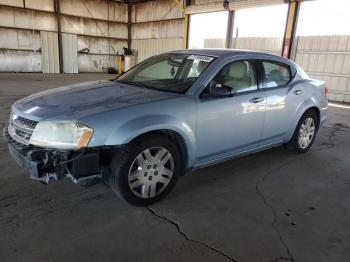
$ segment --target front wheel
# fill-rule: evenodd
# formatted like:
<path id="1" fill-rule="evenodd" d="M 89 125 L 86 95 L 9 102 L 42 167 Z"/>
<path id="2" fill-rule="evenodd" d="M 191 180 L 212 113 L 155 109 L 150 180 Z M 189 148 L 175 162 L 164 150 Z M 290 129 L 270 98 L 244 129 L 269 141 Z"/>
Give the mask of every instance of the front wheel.
<path id="1" fill-rule="evenodd" d="M 307 111 L 301 118 L 295 130 L 294 134 L 292 138 L 286 145 L 287 148 L 295 151 L 299 153 L 304 153 L 308 151 L 311 147 L 313 143 L 316 136 L 317 130 L 317 122 L 318 124 L 316 112 L 312 111 Z"/>
<path id="2" fill-rule="evenodd" d="M 180 156 L 177 147 L 166 138 L 161 136 L 152 135 L 142 137 L 138 139 L 130 144 L 112 160 L 111 169 L 110 185 L 113 190 L 119 197 L 133 205 L 140 206 L 144 206 L 149 205 L 161 199 L 170 192 L 176 183 L 179 174 L 181 170 L 181 165 Z"/>

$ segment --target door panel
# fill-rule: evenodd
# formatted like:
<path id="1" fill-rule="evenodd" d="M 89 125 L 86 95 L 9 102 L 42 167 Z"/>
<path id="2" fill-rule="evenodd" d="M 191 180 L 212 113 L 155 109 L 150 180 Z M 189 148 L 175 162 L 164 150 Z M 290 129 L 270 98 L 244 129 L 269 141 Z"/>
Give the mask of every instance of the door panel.
<path id="1" fill-rule="evenodd" d="M 198 123 L 197 130 L 198 148 L 197 157 L 200 164 L 205 162 L 218 160 L 251 150 L 257 147 L 261 138 L 263 129 L 266 100 L 264 96 L 258 89 L 258 79 L 256 69 L 256 64 L 254 60 L 238 60 L 226 64 L 220 70 L 211 80 L 198 104 Z"/>
<path id="2" fill-rule="evenodd" d="M 284 141 L 287 139 L 287 135 L 291 126 L 291 122 L 297 110 L 304 100 L 304 90 L 303 86 L 290 87 L 288 83 L 291 79 L 291 73 L 288 65 L 282 64 L 277 62 L 265 61 L 261 64 L 263 79 L 263 93 L 265 94 L 266 104 L 266 111 L 264 127 L 262 138 L 260 145 L 261 146 L 267 145 L 273 143 Z"/>
<path id="3" fill-rule="evenodd" d="M 289 89 L 287 88 L 283 88 L 275 90 L 270 90 L 265 92 L 267 101 L 266 106 L 266 112 L 264 128 L 261 145 L 265 145 L 287 139 L 287 135 L 290 130 L 293 118 L 296 113 L 296 111 L 303 102 L 304 100 L 303 95 L 298 95 L 295 93 L 296 89 L 301 90 L 305 89 L 301 86 L 301 87 Z"/>
<path id="4" fill-rule="evenodd" d="M 198 137 L 198 160 L 200 163 L 233 155 L 248 150 L 256 148 L 261 137 L 263 127 L 266 101 L 264 98 L 259 102 L 254 102 L 253 99 L 262 97 L 257 92 L 238 95 L 231 97 L 200 101 L 198 105 L 198 129 L 197 133 Z"/>

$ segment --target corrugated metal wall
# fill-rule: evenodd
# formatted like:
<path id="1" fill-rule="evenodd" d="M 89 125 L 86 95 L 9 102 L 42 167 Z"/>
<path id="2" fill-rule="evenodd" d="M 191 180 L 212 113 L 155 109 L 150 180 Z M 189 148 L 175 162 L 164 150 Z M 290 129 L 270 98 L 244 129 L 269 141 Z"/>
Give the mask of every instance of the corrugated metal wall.
<path id="1" fill-rule="evenodd" d="M 137 56 L 137 62 L 140 62 L 153 55 L 163 52 L 176 49 L 183 49 L 183 37 L 184 23 L 183 15 L 174 0 L 157 0 L 134 5 L 132 12 L 132 49 L 134 49 Z"/>
<path id="2" fill-rule="evenodd" d="M 0 50 L 0 72 L 42 72 L 42 62 L 41 53 L 37 52 L 17 50 Z"/>
<path id="3" fill-rule="evenodd" d="M 100 72 L 105 71 L 107 66 L 114 65 L 118 52 L 123 53 L 123 47 L 127 47 L 127 37 L 128 33 L 127 26 L 127 5 L 108 0 L 60 0 L 61 6 L 61 28 L 63 33 L 68 33 L 77 36 L 78 46 L 78 51 L 85 48 L 89 49 L 90 53 L 82 55 L 81 59 L 72 60 L 69 62 L 75 62 L 74 70 L 68 69 L 67 59 L 64 59 L 64 71 L 76 72 L 76 66 L 79 66 L 79 72 Z M 41 72 L 49 69 L 50 66 L 43 68 L 42 61 L 46 61 L 46 57 L 42 59 L 41 55 L 48 55 L 43 53 L 39 50 L 45 48 L 41 45 L 40 32 L 57 32 L 57 19 L 54 10 L 54 0 L 0 0 L 0 49 L 0 72 L 7 72 L 11 71 L 18 72 Z M 64 55 L 72 50 L 65 51 L 63 47 Z M 63 44 L 69 46 L 68 42 Z"/>
<path id="4" fill-rule="evenodd" d="M 40 39 L 40 33 L 35 31 L 21 30 L 15 30 L 7 28 L 0 28 L 0 72 L 42 72 L 41 57 L 41 52 L 38 51 L 41 46 Z"/>
<path id="5" fill-rule="evenodd" d="M 206 2 L 201 0 L 199 4 L 197 0 L 196 3 L 196 4 L 186 7 L 186 14 L 196 14 L 210 12 L 223 11 L 228 8 L 225 7 L 225 4 L 226 5 L 224 1 L 215 2 L 205 1 L 208 3 L 204 3 Z"/>
<path id="6" fill-rule="evenodd" d="M 209 39 L 204 39 L 204 48 L 225 48 L 226 44 L 226 39 L 224 38 L 207 38 Z"/>
<path id="7" fill-rule="evenodd" d="M 277 55 L 281 55 L 283 39 L 278 37 L 245 37 L 247 38 L 242 37 L 237 39 L 233 38 L 232 42 L 234 46 L 234 48 L 239 49 L 244 49 L 253 50 L 270 53 Z M 204 48 L 224 48 L 226 40 L 222 38 L 215 38 L 211 39 L 204 39 Z"/>
<path id="8" fill-rule="evenodd" d="M 230 10 L 237 10 L 247 8 L 251 8 L 259 6 L 259 7 L 263 6 L 274 5 L 282 4 L 286 2 L 285 0 L 232 0 L 226 1 L 212 0 L 195 0 L 195 4 L 187 7 L 186 9 L 186 13 L 189 14 L 203 13 L 206 12 L 221 11 L 229 9 Z"/>
<path id="9" fill-rule="evenodd" d="M 105 71 L 107 67 L 117 67 L 117 53 L 125 47 L 127 47 L 127 41 L 123 41 L 119 40 L 104 38 L 98 38 L 87 36 L 78 36 L 78 51 L 86 49 L 90 50 L 88 54 L 80 53 L 78 55 L 78 64 L 79 72 L 98 72 Z"/>
<path id="10" fill-rule="evenodd" d="M 69 34 L 64 33 L 63 35 L 62 33 L 62 39 L 63 59 L 63 72 L 66 73 L 78 73 L 78 56 L 77 54 L 78 50 L 77 35 Z"/>
<path id="11" fill-rule="evenodd" d="M 31 1 L 26 1 L 28 4 L 28 8 L 38 8 L 38 10 L 23 9 L 23 1 L 16 1 L 0 0 L 0 48 L 3 48 L 0 52 L 0 72 L 42 72 L 42 60 L 40 48 L 41 48 L 40 30 L 55 31 L 56 29 L 56 22 L 54 16 L 51 16 L 50 13 L 41 11 L 47 9 L 47 5 L 43 3 L 45 0 Z"/>
<path id="12" fill-rule="evenodd" d="M 47 32 L 41 31 L 40 34 L 41 38 L 42 60 L 43 73 L 59 73 L 59 61 L 58 40 L 58 34 L 54 32 Z"/>
<path id="13" fill-rule="evenodd" d="M 329 99 L 331 100 L 345 102 L 350 102 L 350 36 L 346 35 L 340 36 L 302 36 L 298 37 L 296 51 L 296 62 L 313 78 L 325 81 L 329 91 Z"/>
<path id="14" fill-rule="evenodd" d="M 283 4 L 287 3 L 286 2 L 285 0 L 230 0 L 229 3 L 229 9 L 232 10 L 237 10 L 247 8 L 251 8 L 265 6 Z"/>
<path id="15" fill-rule="evenodd" d="M 234 48 L 243 49 L 253 50 L 270 53 L 277 55 L 281 55 L 282 51 L 283 38 L 279 37 L 240 37 L 242 38 L 237 38 L 237 40 L 233 39 L 232 44 L 233 42 Z"/>
<path id="16" fill-rule="evenodd" d="M 152 39 L 134 40 L 133 43 L 133 48 L 138 51 L 136 51 L 137 59 L 137 63 L 138 63 L 144 60 L 153 55 L 172 50 L 181 49 L 183 43 L 183 39 L 181 38 L 175 38 L 173 39 Z"/>

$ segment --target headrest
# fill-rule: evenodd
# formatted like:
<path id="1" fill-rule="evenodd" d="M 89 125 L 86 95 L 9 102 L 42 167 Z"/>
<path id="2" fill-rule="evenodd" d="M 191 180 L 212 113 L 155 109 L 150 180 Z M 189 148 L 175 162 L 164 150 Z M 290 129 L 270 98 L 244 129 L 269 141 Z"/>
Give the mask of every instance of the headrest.
<path id="1" fill-rule="evenodd" d="M 241 79 L 246 77 L 247 75 L 247 65 L 242 61 L 237 61 L 239 62 L 235 62 L 230 66 L 228 74 L 231 77 L 237 79 Z"/>
<path id="2" fill-rule="evenodd" d="M 283 78 L 283 77 L 282 73 L 278 70 L 272 70 L 269 75 L 269 80 L 275 81 L 278 82 L 284 79 Z"/>

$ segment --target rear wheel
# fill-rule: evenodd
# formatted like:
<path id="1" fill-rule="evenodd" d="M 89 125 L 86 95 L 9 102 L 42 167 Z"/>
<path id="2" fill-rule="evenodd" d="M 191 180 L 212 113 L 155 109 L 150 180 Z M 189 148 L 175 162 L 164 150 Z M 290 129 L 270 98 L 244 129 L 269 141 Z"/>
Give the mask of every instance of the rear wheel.
<path id="1" fill-rule="evenodd" d="M 292 138 L 286 145 L 287 148 L 295 151 L 299 153 L 303 153 L 309 151 L 313 143 L 316 136 L 317 130 L 317 124 L 318 122 L 317 115 L 314 110 L 310 110 L 305 113 L 301 118 L 295 130 L 294 134 Z"/>
<path id="2" fill-rule="evenodd" d="M 130 144 L 112 160 L 111 170 L 110 185 L 117 195 L 131 204 L 139 206 L 149 205 L 161 199 L 171 191 L 175 184 L 181 169 L 181 165 L 180 156 L 177 147 L 167 139 L 161 136 L 151 135 L 138 139 Z"/>

